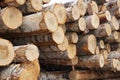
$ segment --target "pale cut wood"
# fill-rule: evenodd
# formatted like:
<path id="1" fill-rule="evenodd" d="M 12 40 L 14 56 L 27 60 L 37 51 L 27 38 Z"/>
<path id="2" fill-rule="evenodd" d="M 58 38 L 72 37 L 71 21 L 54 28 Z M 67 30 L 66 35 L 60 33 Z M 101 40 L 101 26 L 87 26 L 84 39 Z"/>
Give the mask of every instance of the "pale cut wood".
<path id="1" fill-rule="evenodd" d="M 100 52 L 99 46 L 96 46 L 95 53 L 97 56 Z"/>
<path id="2" fill-rule="evenodd" d="M 107 10 L 99 13 L 98 12 L 98 16 L 100 20 L 100 22 L 104 22 L 112 20 L 111 19 L 111 13 Z"/>
<path id="3" fill-rule="evenodd" d="M 44 4 L 46 4 L 50 2 L 52 0 L 42 0 Z"/>
<path id="4" fill-rule="evenodd" d="M 44 13 L 37 13 L 30 15 L 24 16 L 23 21 L 23 23 L 20 28 L 21 32 L 29 32 L 40 31 L 45 32 L 43 31 L 53 32 L 57 30 L 58 24 L 57 19 L 54 13 L 50 11 L 48 11 Z"/>
<path id="5" fill-rule="evenodd" d="M 112 30 L 112 31 L 119 30 L 119 23 L 116 17 L 114 16 L 112 16 L 112 18 L 110 22 Z"/>
<path id="6" fill-rule="evenodd" d="M 100 73 L 92 71 L 71 71 L 69 74 L 69 79 L 72 80 L 95 80 L 102 79 L 106 79 L 118 78 L 120 73 L 119 72 L 117 73 L 118 72 L 104 71 Z M 115 79 L 115 80 L 116 80 L 117 79 Z"/>
<path id="7" fill-rule="evenodd" d="M 70 44 L 71 43 L 77 43 L 78 41 L 78 34 L 74 32 L 70 32 L 72 33 L 69 32 L 65 34 L 67 35 L 66 36 Z"/>
<path id="8" fill-rule="evenodd" d="M 66 26 L 64 23 L 63 25 L 59 25 L 59 28 L 60 26 L 63 30 L 65 34 L 66 33 L 66 29 L 67 31 Z"/>
<path id="9" fill-rule="evenodd" d="M 86 16 L 86 17 L 85 20 L 86 18 L 87 29 L 97 29 L 100 23 L 99 17 L 94 13 L 93 15 Z"/>
<path id="10" fill-rule="evenodd" d="M 108 71 L 106 70 L 116 71 L 117 66 L 119 61 L 116 59 L 108 59 L 105 63 L 104 68 L 103 66 L 103 70 L 105 70 Z"/>
<path id="11" fill-rule="evenodd" d="M 101 50 L 100 53 L 100 55 L 101 53 L 106 61 L 108 58 L 108 54 L 107 50 Z"/>
<path id="12" fill-rule="evenodd" d="M 73 7 L 69 7 L 65 10 L 67 10 L 67 22 L 72 22 L 78 20 L 80 16 L 80 12 L 78 6 L 76 5 L 71 6 Z"/>
<path id="13" fill-rule="evenodd" d="M 118 71 L 120 71 L 120 61 L 119 61 L 117 66 L 116 69 Z"/>
<path id="14" fill-rule="evenodd" d="M 84 16 L 86 12 L 87 8 L 86 7 L 86 3 L 82 0 L 78 0 L 77 5 L 79 9 L 80 12 L 80 16 Z"/>
<path id="15" fill-rule="evenodd" d="M 15 51 L 15 55 L 14 62 L 22 62 L 35 61 L 33 60 L 38 59 L 39 55 L 39 51 L 37 47 L 38 46 L 36 46 L 32 44 L 27 44 L 29 45 L 16 46 L 14 47 Z"/>
<path id="16" fill-rule="evenodd" d="M 60 24 L 64 24 L 65 23 L 67 18 L 66 11 L 65 7 L 61 4 L 55 4 L 53 8 L 53 11 L 57 18 L 58 23 Z"/>
<path id="17" fill-rule="evenodd" d="M 1 21 L 0 26 L 0 31 L 7 30 L 12 30 L 18 28 L 22 23 L 22 14 L 17 8 L 13 7 L 5 7 L 7 8 L 3 8 L 1 11 L 0 16 L 0 23 Z M 14 12 L 14 13 L 13 14 L 13 12 Z"/>
<path id="18" fill-rule="evenodd" d="M 101 24 L 98 28 L 98 29 L 94 31 L 96 37 L 105 37 L 110 36 L 112 31 L 111 28 L 110 24 L 108 23 L 103 23 L 105 24 Z"/>
<path id="19" fill-rule="evenodd" d="M 0 38 L 0 66 L 4 66 L 8 65 L 13 61 L 15 54 L 14 53 L 14 49 L 12 43 L 7 40 Z"/>
<path id="20" fill-rule="evenodd" d="M 21 5 L 25 4 L 26 0 L 4 0 L 4 3 L 10 6 L 16 6 L 17 7 Z"/>
<path id="21" fill-rule="evenodd" d="M 84 68 L 94 69 L 98 69 L 103 68 L 105 62 L 104 59 L 103 55 L 99 54 L 101 55 L 96 55 L 88 56 L 78 57 L 78 64 L 75 66 L 79 67 Z"/>
<path id="22" fill-rule="evenodd" d="M 119 37 L 119 33 L 117 31 L 113 31 L 115 32 L 111 32 L 113 33 L 108 37 L 105 39 L 105 42 L 111 43 L 116 42 L 116 39 L 117 41 Z"/>
<path id="23" fill-rule="evenodd" d="M 41 10 L 42 10 L 42 6 L 43 4 L 42 0 L 27 0 L 25 4 L 24 5 L 19 7 L 20 10 L 25 14 L 29 13 L 38 12 Z"/>
<path id="24" fill-rule="evenodd" d="M 67 28 L 68 26 L 68 31 L 70 31 L 81 32 L 86 30 L 86 22 L 84 17 L 80 17 L 82 18 L 78 18 L 80 19 L 76 22 L 66 24 Z"/>
<path id="25" fill-rule="evenodd" d="M 40 57 L 40 59 L 73 59 L 76 55 L 76 45 L 74 44 L 69 44 L 68 48 L 66 49 L 68 50 L 56 52 L 46 52 L 42 51 Z"/>
<path id="26" fill-rule="evenodd" d="M 104 49 L 105 48 L 105 44 L 103 40 L 99 40 L 101 41 L 98 41 L 97 45 L 98 45 L 100 49 Z"/>
<path id="27" fill-rule="evenodd" d="M 89 15 L 92 15 L 94 13 L 98 13 L 98 6 L 96 2 L 94 1 L 89 1 L 87 4 L 87 11 Z"/>
<path id="28" fill-rule="evenodd" d="M 96 39 L 94 35 L 92 34 L 90 35 L 85 35 L 84 37 L 80 38 L 79 39 L 78 44 L 77 42 L 77 47 L 78 55 L 91 55 L 95 54 L 96 45 L 97 43 L 96 44 Z"/>

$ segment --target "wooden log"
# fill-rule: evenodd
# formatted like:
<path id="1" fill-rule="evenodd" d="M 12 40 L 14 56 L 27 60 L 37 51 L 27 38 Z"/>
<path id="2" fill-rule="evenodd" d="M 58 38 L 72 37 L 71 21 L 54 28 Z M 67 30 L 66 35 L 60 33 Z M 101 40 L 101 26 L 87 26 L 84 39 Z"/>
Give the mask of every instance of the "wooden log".
<path id="1" fill-rule="evenodd" d="M 105 48 L 105 44 L 103 40 L 99 40 L 97 43 L 97 45 L 98 45 L 100 49 L 104 49 Z"/>
<path id="2" fill-rule="evenodd" d="M 42 0 L 44 4 L 46 4 L 50 2 L 52 0 Z"/>
<path id="3" fill-rule="evenodd" d="M 100 73 L 92 71 L 71 71 L 69 74 L 69 79 L 72 80 L 92 80 L 101 79 L 105 79 L 118 78 L 119 76 L 119 72 L 117 73 L 118 72 L 105 71 Z"/>
<path id="4" fill-rule="evenodd" d="M 94 13 L 93 15 L 90 15 L 85 18 L 86 19 L 87 29 L 97 29 L 99 25 L 100 21 L 98 16 Z"/>
<path id="5" fill-rule="evenodd" d="M 98 69 L 103 68 L 104 64 L 104 59 L 103 55 L 99 54 L 101 55 L 98 55 L 86 56 L 78 57 L 78 64 L 76 66 L 78 67 L 92 69 Z"/>
<path id="6" fill-rule="evenodd" d="M 50 72 L 41 72 L 41 76 L 40 76 L 39 80 L 67 80 L 66 77 L 67 76 L 69 75 L 66 75 L 70 72 L 67 71 L 54 71 Z"/>
<path id="7" fill-rule="evenodd" d="M 78 6 L 77 5 L 73 5 L 73 6 L 66 9 L 67 11 L 67 22 L 72 22 L 78 20 L 80 16 L 80 12 Z"/>
<path id="8" fill-rule="evenodd" d="M 108 54 L 107 50 L 101 50 L 100 53 L 100 55 L 101 53 L 106 61 L 108 58 Z"/>
<path id="9" fill-rule="evenodd" d="M 3 8 L 1 11 L 0 16 L 0 31 L 3 32 L 5 30 L 12 30 L 18 28 L 22 23 L 22 14 L 17 8 L 13 7 L 5 7 L 7 8 Z M 13 14 L 13 12 L 14 12 L 14 13 Z M 7 17 L 7 18 L 6 19 L 6 17 Z"/>
<path id="10" fill-rule="evenodd" d="M 55 65 L 59 65 L 68 66 L 77 65 L 78 61 L 78 57 L 76 56 L 72 59 L 40 59 L 40 63 L 43 64 L 47 64 L 48 65 L 52 64 Z"/>
<path id="11" fill-rule="evenodd" d="M 108 59 L 105 63 L 104 68 L 103 66 L 103 70 L 109 71 L 108 70 L 112 71 L 116 71 L 117 65 L 119 61 L 116 59 Z"/>
<path id="12" fill-rule="evenodd" d="M 0 66 L 4 66 L 8 65 L 13 61 L 15 54 L 14 53 L 14 49 L 12 43 L 7 40 L 0 38 Z"/>
<path id="13" fill-rule="evenodd" d="M 58 26 L 61 27 L 63 30 L 65 34 L 67 30 L 67 29 L 65 24 L 61 25 Z"/>
<path id="14" fill-rule="evenodd" d="M 76 55 L 76 45 L 74 44 L 69 44 L 68 48 L 66 49 L 68 50 L 56 52 L 46 52 L 42 51 L 40 57 L 40 59 L 71 59 L 75 57 Z M 40 51 L 41 51 L 41 50 L 40 49 Z"/>
<path id="15" fill-rule="evenodd" d="M 79 37 L 79 40 L 77 44 L 77 47 L 78 55 L 91 55 L 95 54 L 96 44 L 96 40 L 95 36 L 91 34 L 92 35 L 85 35 L 81 40 Z"/>
<path id="16" fill-rule="evenodd" d="M 119 59 L 120 61 L 120 53 L 116 51 L 111 51 L 108 55 L 108 59 Z"/>
<path id="17" fill-rule="evenodd" d="M 39 55 L 39 51 L 37 47 L 38 46 L 36 46 L 32 44 L 27 44 L 29 45 L 17 46 L 14 47 L 15 51 L 15 55 L 14 62 L 24 62 L 33 61 L 37 59 L 38 59 Z"/>
<path id="18" fill-rule="evenodd" d="M 27 0 L 25 4 L 24 5 L 19 7 L 19 9 L 23 12 L 21 13 L 25 14 L 36 12 L 40 12 L 38 11 L 42 10 L 42 6 L 43 4 L 42 0 Z"/>
<path id="19" fill-rule="evenodd" d="M 78 41 L 78 34 L 74 32 L 70 33 L 69 31 L 67 34 L 66 32 L 66 36 L 70 44 L 71 43 L 77 43 Z"/>
<path id="20" fill-rule="evenodd" d="M 21 5 L 25 4 L 26 0 L 4 0 L 4 3 L 10 6 L 16 6 L 17 7 Z"/>
<path id="21" fill-rule="evenodd" d="M 82 16 L 84 16 L 86 12 L 87 8 L 86 7 L 86 3 L 82 0 L 78 0 L 77 5 L 79 9 L 81 17 Z"/>
<path id="22" fill-rule="evenodd" d="M 38 64 L 37 62 L 35 63 L 34 61 L 34 64 L 33 63 L 25 63 L 25 64 L 13 64 L 8 67 L 1 72 L 1 80 L 7 80 L 8 79 L 9 80 L 10 79 L 10 80 L 16 80 L 17 79 L 17 80 L 37 80 L 38 77 L 38 74 L 37 73 L 38 71 L 36 73 L 36 68 L 39 68 L 41 66 L 37 65 L 37 67 L 36 67 L 36 63 Z M 37 69 L 37 70 L 39 70 L 39 69 Z M 39 66 L 39 67 L 38 66 Z M 28 76 L 29 76 L 29 77 Z"/>
<path id="23" fill-rule="evenodd" d="M 116 69 L 118 71 L 120 71 L 120 61 L 119 61 L 117 66 Z"/>
<path id="24" fill-rule="evenodd" d="M 21 31 L 23 32 L 27 32 L 40 31 L 44 31 L 42 32 L 46 31 L 53 32 L 57 30 L 58 24 L 57 19 L 54 13 L 50 11 L 48 11 L 42 14 L 43 13 L 37 13 L 30 15 L 24 17 L 23 20 L 23 24 L 21 26 Z"/>
<path id="25" fill-rule="evenodd" d="M 103 23 L 105 24 L 101 24 L 98 28 L 98 29 L 94 31 L 95 36 L 98 37 L 106 37 L 111 35 L 112 29 L 111 31 L 111 26 L 107 23 Z"/>
<path id="26" fill-rule="evenodd" d="M 111 20 L 110 23 L 112 30 L 112 31 L 119 30 L 119 23 L 116 17 L 114 16 L 113 15 Z"/>
<path id="27" fill-rule="evenodd" d="M 116 41 L 119 37 L 119 33 L 117 31 L 113 31 L 115 32 L 111 32 L 113 33 L 108 37 L 105 39 L 105 42 L 110 43 L 116 42 Z"/>
<path id="28" fill-rule="evenodd" d="M 96 46 L 95 53 L 97 56 L 100 52 L 99 46 Z"/>
<path id="29" fill-rule="evenodd" d="M 69 28 L 66 30 L 70 31 L 81 32 L 86 30 L 86 23 L 85 18 L 81 17 L 82 18 L 79 18 L 78 22 L 71 23 L 67 23 L 66 26 Z"/>
<path id="30" fill-rule="evenodd" d="M 87 4 L 87 11 L 89 15 L 91 15 L 95 13 L 97 14 L 98 12 L 98 6 L 96 2 L 94 1 L 89 1 Z"/>
<path id="31" fill-rule="evenodd" d="M 111 13 L 107 10 L 99 13 L 98 12 L 98 16 L 100 20 L 100 23 L 104 23 L 104 22 L 112 20 L 111 19 Z"/>
<path id="32" fill-rule="evenodd" d="M 58 23 L 60 24 L 64 24 L 65 23 L 67 18 L 66 11 L 65 7 L 61 4 L 55 4 L 53 8 L 53 11 L 57 18 Z"/>
<path id="33" fill-rule="evenodd" d="M 118 32 L 118 39 L 115 41 L 119 43 L 120 41 L 120 32 Z"/>
<path id="34" fill-rule="evenodd" d="M 36 43 L 36 45 L 40 47 L 39 49 L 43 52 L 48 52 L 46 53 L 51 52 L 59 52 L 67 50 L 67 49 L 69 45 L 68 40 L 65 36 L 63 43 L 59 44 L 52 44 L 54 45 L 50 44 L 46 45 L 48 44 L 44 45 L 42 45 L 39 43 L 40 44 Z"/>

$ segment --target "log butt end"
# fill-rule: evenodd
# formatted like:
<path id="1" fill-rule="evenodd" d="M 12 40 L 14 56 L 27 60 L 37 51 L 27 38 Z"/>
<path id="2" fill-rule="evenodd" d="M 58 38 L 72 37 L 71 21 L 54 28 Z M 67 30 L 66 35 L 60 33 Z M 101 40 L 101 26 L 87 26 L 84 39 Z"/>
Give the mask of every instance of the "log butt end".
<path id="1" fill-rule="evenodd" d="M 80 31 L 85 31 L 86 29 L 86 22 L 84 18 L 82 16 L 78 21 Z"/>
<path id="2" fill-rule="evenodd" d="M 105 59 L 104 59 L 103 55 L 100 55 L 99 60 L 99 65 L 102 69 L 103 68 L 105 63 Z"/>
<path id="3" fill-rule="evenodd" d="M 79 9 L 77 5 L 74 5 L 72 9 L 72 18 L 73 16 L 74 20 L 78 20 L 80 16 L 80 14 Z"/>
<path id="4" fill-rule="evenodd" d="M 111 15 L 109 11 L 106 11 L 105 14 L 107 20 L 110 21 L 111 19 Z"/>

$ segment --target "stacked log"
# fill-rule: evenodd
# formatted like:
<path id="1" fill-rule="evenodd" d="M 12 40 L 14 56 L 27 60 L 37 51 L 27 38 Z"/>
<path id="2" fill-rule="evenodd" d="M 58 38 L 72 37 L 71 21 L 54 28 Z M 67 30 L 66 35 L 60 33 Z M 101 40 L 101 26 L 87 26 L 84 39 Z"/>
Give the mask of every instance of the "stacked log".
<path id="1" fill-rule="evenodd" d="M 98 79 L 120 78 L 120 73 L 119 75 L 120 67 L 120 22 L 119 18 L 120 16 L 120 0 L 77 0 L 69 1 L 65 3 L 59 3 L 49 4 L 50 0 L 2 0 L 0 3 L 1 10 L 0 11 L 0 37 L 5 38 L 0 40 L 0 66 L 2 66 L 0 80 L 37 80 L 41 72 L 40 80 L 48 80 L 46 79 L 55 80 L 67 80 L 69 77 L 69 80 L 75 80 Z M 39 71 L 42 67 L 42 72 Z M 65 71 L 61 71 L 61 67 L 63 70 Z M 42 65 L 40 69 L 40 64 Z"/>

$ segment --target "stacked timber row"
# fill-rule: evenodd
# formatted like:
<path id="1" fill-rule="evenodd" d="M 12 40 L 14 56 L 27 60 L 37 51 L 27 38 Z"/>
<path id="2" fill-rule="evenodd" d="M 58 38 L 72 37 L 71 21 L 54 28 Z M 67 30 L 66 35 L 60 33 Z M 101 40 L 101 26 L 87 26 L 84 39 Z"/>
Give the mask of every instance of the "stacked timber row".
<path id="1" fill-rule="evenodd" d="M 103 79 L 107 79 L 111 78 L 119 80 L 120 76 L 120 31 L 120 0 L 75 0 L 70 2 L 49 4 L 50 0 L 2 0 L 0 3 L 1 10 L 0 11 L 0 37 L 4 38 L 6 39 L 0 39 L 0 66 L 3 66 L 4 70 L 1 70 L 1 80 L 35 80 L 39 77 L 40 80 L 74 80 Z M 40 68 L 39 61 L 41 64 L 42 72 L 40 72 Z"/>

